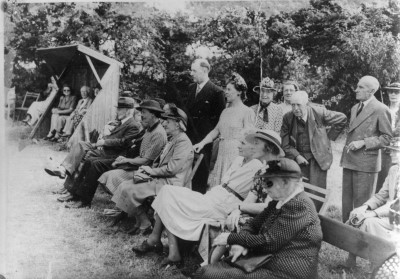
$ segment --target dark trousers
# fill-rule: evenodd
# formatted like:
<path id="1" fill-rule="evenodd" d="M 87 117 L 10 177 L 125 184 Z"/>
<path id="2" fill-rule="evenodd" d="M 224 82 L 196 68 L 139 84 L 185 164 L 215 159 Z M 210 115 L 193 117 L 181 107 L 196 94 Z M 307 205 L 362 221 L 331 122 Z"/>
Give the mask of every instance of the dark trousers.
<path id="1" fill-rule="evenodd" d="M 314 158 L 312 158 L 308 160 L 309 164 L 307 165 L 300 165 L 300 166 L 303 176 L 309 179 L 304 181 L 308 183 L 321 188 L 326 189 L 327 185 L 327 171 L 322 170 L 317 162 Z M 314 201 L 314 203 L 316 207 L 317 212 L 320 212 L 319 211 L 322 206 L 322 202 L 318 201 Z M 311 190 L 307 190 L 310 192 L 316 195 L 320 196 L 320 193 Z"/>
<path id="2" fill-rule="evenodd" d="M 207 182 L 209 174 L 210 164 L 212 149 L 212 144 L 208 144 L 203 148 L 202 152 L 204 155 L 204 157 L 197 170 L 193 178 L 192 183 L 192 190 L 205 194 L 208 188 Z"/>
<path id="3" fill-rule="evenodd" d="M 115 160 L 115 158 L 96 158 L 85 161 L 84 165 L 82 170 L 85 174 L 83 181 L 79 182 L 76 193 L 82 201 L 87 203 L 91 203 L 97 189 L 98 185 L 98 180 L 101 175 L 106 172 L 113 169 L 112 164 Z"/>
<path id="4" fill-rule="evenodd" d="M 342 199 L 342 221 L 345 222 L 348 220 L 351 211 L 355 208 L 359 207 L 369 199 L 375 191 L 376 184 L 377 178 L 377 173 L 371 173 L 352 170 L 343 167 Z"/>
<path id="5" fill-rule="evenodd" d="M 390 152 L 386 152 L 388 151 L 384 149 L 381 153 L 382 154 L 381 161 L 381 170 L 378 174 L 377 182 L 376 187 L 376 194 L 381 189 L 385 180 L 388 175 L 389 170 L 393 164 L 392 165 L 392 160 L 390 156 Z"/>

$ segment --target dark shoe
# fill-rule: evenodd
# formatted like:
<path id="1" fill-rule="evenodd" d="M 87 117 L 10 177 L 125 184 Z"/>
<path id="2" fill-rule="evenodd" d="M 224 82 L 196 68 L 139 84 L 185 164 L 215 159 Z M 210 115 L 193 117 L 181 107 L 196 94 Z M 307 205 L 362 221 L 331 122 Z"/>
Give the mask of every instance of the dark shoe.
<path id="1" fill-rule="evenodd" d="M 125 212 L 121 212 L 120 214 L 116 216 L 114 220 L 110 223 L 109 223 L 108 227 L 112 227 L 116 225 L 124 219 L 128 217 L 127 213 Z"/>
<path id="2" fill-rule="evenodd" d="M 57 201 L 62 202 L 78 201 L 78 198 L 70 194 L 67 194 L 69 195 L 59 197 L 58 199 L 57 197 Z"/>
<path id="3" fill-rule="evenodd" d="M 62 179 L 64 179 L 66 176 L 65 172 L 63 172 L 58 168 L 51 170 L 53 169 L 45 168 L 45 172 L 52 176 L 57 176 Z"/>
<path id="4" fill-rule="evenodd" d="M 83 208 L 89 208 L 91 207 L 91 203 L 81 202 L 83 201 L 78 201 L 72 204 L 69 204 L 65 205 L 65 208 L 70 208 L 74 209 Z"/>
<path id="5" fill-rule="evenodd" d="M 154 252 L 160 254 L 162 254 L 163 250 L 163 246 L 161 242 L 158 243 L 154 245 L 149 245 L 147 241 L 148 240 L 144 240 L 141 245 L 132 247 L 132 251 L 140 255 L 142 255 L 150 252 Z"/>
<path id="6" fill-rule="evenodd" d="M 44 138 L 42 139 L 46 140 L 50 140 L 55 136 L 53 135 L 49 136 L 47 136 Z"/>
<path id="7" fill-rule="evenodd" d="M 163 258 L 165 259 L 160 263 L 160 268 L 163 268 L 168 269 L 172 267 L 177 267 L 175 268 L 179 269 L 183 268 L 184 265 L 183 260 L 177 261 L 172 261 L 167 258 Z"/>
<path id="8" fill-rule="evenodd" d="M 52 193 L 54 194 L 58 194 L 63 195 L 68 193 L 68 190 L 65 188 L 63 187 L 57 190 L 53 190 Z"/>
<path id="9" fill-rule="evenodd" d="M 136 227 L 136 226 L 126 232 L 129 234 L 132 235 L 141 235 L 146 236 L 151 234 L 153 229 L 153 228 L 151 225 L 143 229 L 139 228 L 141 227 Z"/>

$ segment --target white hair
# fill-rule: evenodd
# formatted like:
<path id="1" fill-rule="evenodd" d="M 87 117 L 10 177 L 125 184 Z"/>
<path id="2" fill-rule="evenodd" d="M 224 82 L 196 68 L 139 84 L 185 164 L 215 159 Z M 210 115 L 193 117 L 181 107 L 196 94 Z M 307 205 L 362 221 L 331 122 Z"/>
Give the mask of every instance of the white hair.
<path id="1" fill-rule="evenodd" d="M 301 103 L 307 104 L 309 100 L 309 97 L 307 92 L 305 91 L 297 91 L 293 93 L 291 100 L 293 101 L 293 98 L 298 98 L 303 102 Z"/>
<path id="2" fill-rule="evenodd" d="M 380 85 L 379 81 L 378 81 L 375 77 L 371 76 L 366 75 L 368 76 L 364 76 L 359 80 L 361 81 L 363 80 L 365 82 L 369 89 L 373 89 L 374 90 L 373 94 L 374 93 L 379 89 Z"/>

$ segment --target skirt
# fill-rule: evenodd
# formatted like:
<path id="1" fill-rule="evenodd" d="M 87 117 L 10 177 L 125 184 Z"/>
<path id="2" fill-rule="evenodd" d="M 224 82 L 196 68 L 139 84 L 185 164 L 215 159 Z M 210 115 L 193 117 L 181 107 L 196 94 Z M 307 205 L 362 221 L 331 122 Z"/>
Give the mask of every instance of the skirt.
<path id="1" fill-rule="evenodd" d="M 114 170 L 108 171 L 102 174 L 98 180 L 98 182 L 104 186 L 113 194 L 117 191 L 118 188 L 123 182 L 128 181 L 133 183 L 133 181 L 134 171 L 127 171 L 120 169 L 116 169 Z"/>

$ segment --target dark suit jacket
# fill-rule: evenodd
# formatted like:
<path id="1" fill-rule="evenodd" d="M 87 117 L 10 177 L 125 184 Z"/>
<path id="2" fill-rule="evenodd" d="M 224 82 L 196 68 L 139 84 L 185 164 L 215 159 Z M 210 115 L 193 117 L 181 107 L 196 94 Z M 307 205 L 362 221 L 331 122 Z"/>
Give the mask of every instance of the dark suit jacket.
<path id="1" fill-rule="evenodd" d="M 245 225 L 239 233 L 231 233 L 227 241 L 229 245 L 237 244 L 249 249 L 251 254 L 272 254 L 273 256 L 265 266 L 261 267 L 270 270 L 280 278 L 305 278 L 303 279 L 315 278 L 318 266 L 318 253 L 321 245 L 322 237 L 322 233 L 319 219 L 314 205 L 306 193 L 302 191 L 287 202 L 280 209 L 276 209 L 277 201 L 271 201 L 265 210 Z"/>
<path id="2" fill-rule="evenodd" d="M 311 150 L 313 156 L 322 170 L 327 170 L 330 168 L 333 159 L 330 140 L 335 140 L 343 130 L 346 124 L 347 118 L 343 113 L 328 110 L 323 107 L 317 106 L 307 106 L 308 116 L 307 122 L 309 134 Z M 300 154 L 297 149 L 296 139 L 297 131 L 297 122 L 292 110 L 284 115 L 283 119 L 281 132 L 282 144 L 283 149 L 287 158 L 294 159 Z M 326 126 L 332 126 L 328 134 L 326 131 Z"/>
<path id="3" fill-rule="evenodd" d="M 372 100 L 368 103 L 357 117 L 356 116 L 358 104 L 352 107 L 351 116 L 348 135 L 347 136 L 346 145 L 343 150 L 341 161 L 341 167 L 352 170 L 366 172 L 379 172 L 381 169 L 381 158 L 380 149 L 389 144 L 392 135 L 391 122 L 391 115 L 388 108 L 374 97 L 372 97 Z M 346 146 L 353 141 L 357 141 L 360 140 L 365 140 L 365 146 L 359 150 L 347 152 Z"/>
<path id="4" fill-rule="evenodd" d="M 209 80 L 202 89 L 196 96 L 196 91 L 197 85 L 192 83 L 189 87 L 189 94 L 185 109 L 189 118 L 189 122 L 187 134 L 194 144 L 200 142 L 217 124 L 221 113 L 225 106 L 225 99 L 223 90 L 214 84 Z"/>
<path id="5" fill-rule="evenodd" d="M 129 146 L 134 138 L 139 135 L 139 134 L 142 129 L 141 124 L 136 121 L 131 117 L 124 123 L 117 127 L 111 131 L 110 135 L 104 136 L 105 143 L 104 144 L 104 151 L 110 154 L 118 154 L 126 150 Z"/>

